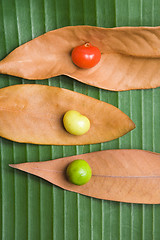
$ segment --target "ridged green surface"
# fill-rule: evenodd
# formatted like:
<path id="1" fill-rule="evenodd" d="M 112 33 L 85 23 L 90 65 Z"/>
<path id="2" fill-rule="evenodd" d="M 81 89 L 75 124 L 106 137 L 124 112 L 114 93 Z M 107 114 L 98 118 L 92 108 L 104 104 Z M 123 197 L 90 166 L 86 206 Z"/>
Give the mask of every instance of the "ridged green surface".
<path id="1" fill-rule="evenodd" d="M 81 146 L 43 146 L 15 143 L 4 139 L 0 139 L 0 165 L 1 169 L 0 180 L 0 239 L 5 240 L 76 240 L 160 240 L 160 205 L 152 205 L 130 204 L 99 200 L 63 190 L 49 183 L 34 176 L 9 168 L 8 163 L 15 163 L 37 161 L 44 161 L 61 157 L 78 154 L 107 149 L 122 148 L 134 148 L 150 150 L 160 152 L 159 135 L 160 137 L 160 88 L 152 90 L 138 90 L 122 92 L 111 92 L 85 85 L 65 76 L 61 76 L 41 81 L 30 81 L 13 77 L 0 75 L 0 87 L 16 84 L 31 83 L 47 84 L 53 86 L 57 86 L 73 90 L 85 94 L 112 104 L 124 111 L 136 123 L 136 129 L 130 133 L 117 140 L 101 144 Z M 102 27 L 129 26 L 155 26 L 160 25 L 160 1 L 156 0 L 63 0 L 0 0 L 0 60 L 4 57 L 12 50 L 18 46 L 50 30 L 69 25 L 96 25 Z"/>

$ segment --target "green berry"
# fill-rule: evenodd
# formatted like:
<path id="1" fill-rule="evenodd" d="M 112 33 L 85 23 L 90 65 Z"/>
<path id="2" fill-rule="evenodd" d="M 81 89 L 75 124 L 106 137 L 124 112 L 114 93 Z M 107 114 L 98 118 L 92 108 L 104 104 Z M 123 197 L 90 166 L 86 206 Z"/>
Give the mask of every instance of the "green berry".
<path id="1" fill-rule="evenodd" d="M 80 160 L 75 160 L 69 164 L 69 165 L 66 172 L 68 180 L 72 183 L 76 185 L 82 185 L 87 183 L 90 179 L 92 175 L 92 171 L 90 166 L 89 165 L 85 160 L 79 159 Z"/>

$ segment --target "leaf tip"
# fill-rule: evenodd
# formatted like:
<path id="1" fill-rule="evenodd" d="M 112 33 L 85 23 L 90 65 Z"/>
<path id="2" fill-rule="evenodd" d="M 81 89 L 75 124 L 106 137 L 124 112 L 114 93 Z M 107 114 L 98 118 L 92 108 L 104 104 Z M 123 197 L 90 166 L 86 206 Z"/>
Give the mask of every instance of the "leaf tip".
<path id="1" fill-rule="evenodd" d="M 15 168 L 15 164 L 9 164 L 9 167 Z"/>

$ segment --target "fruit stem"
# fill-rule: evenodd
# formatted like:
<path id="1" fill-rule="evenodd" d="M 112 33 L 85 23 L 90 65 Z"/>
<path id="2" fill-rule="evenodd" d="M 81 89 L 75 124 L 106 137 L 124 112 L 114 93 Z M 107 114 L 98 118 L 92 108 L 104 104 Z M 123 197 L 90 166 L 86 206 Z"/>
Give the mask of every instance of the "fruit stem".
<path id="1" fill-rule="evenodd" d="M 83 46 L 88 47 L 91 45 L 88 41 L 86 44 L 85 42 L 85 45 Z"/>

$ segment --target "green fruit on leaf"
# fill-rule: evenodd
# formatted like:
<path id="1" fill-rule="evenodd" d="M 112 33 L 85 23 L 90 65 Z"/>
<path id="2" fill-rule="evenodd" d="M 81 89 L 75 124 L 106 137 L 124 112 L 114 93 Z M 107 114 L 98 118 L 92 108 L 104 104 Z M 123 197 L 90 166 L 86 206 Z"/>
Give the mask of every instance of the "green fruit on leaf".
<path id="1" fill-rule="evenodd" d="M 68 132 L 71 134 L 76 135 L 82 135 L 86 133 L 89 130 L 90 126 L 90 122 L 88 118 L 86 116 L 82 115 L 77 111 L 73 110 L 70 110 L 66 112 L 63 118 L 63 123 L 66 130 Z"/>
<path id="2" fill-rule="evenodd" d="M 70 182 L 76 185 L 83 185 L 87 183 L 90 179 L 92 175 L 92 171 L 90 166 L 89 165 L 85 160 L 79 159 L 80 160 L 75 160 L 69 164 L 66 171 L 67 177 Z"/>

